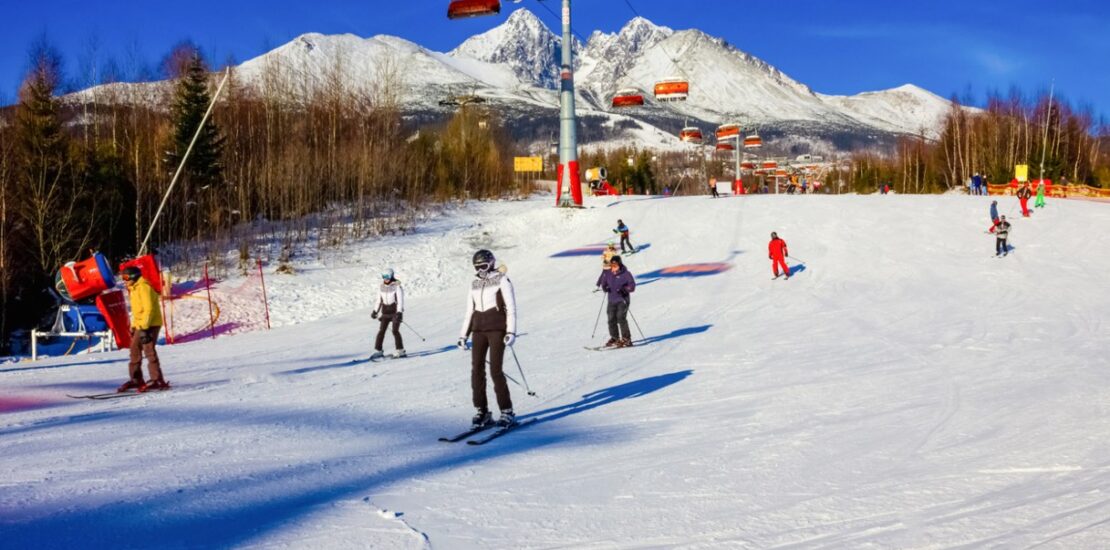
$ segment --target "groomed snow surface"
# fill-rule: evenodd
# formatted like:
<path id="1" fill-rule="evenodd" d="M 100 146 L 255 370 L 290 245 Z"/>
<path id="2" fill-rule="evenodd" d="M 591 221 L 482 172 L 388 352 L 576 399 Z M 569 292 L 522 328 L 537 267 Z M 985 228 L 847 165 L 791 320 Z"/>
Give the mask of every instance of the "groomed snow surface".
<path id="1" fill-rule="evenodd" d="M 1110 538 L 1110 248 L 1108 204 L 1058 201 L 1022 220 L 1007 197 L 1000 205 L 1014 222 L 1011 256 L 997 260 L 987 228 L 988 198 L 878 195 L 593 200 L 585 211 L 551 209 L 551 199 L 468 205 L 408 236 L 367 243 L 344 258 L 304 266 L 296 276 L 271 275 L 275 315 L 285 325 L 271 330 L 160 349 L 172 392 L 104 401 L 69 400 L 64 394 L 110 391 L 127 376 L 124 353 L 4 365 L 0 370 L 0 542 L 4 548 L 963 548 L 1105 548 Z M 536 398 L 511 385 L 518 414 L 541 421 L 480 448 L 436 441 L 465 427 L 470 417 L 469 354 L 454 349 L 475 248 L 492 247 L 516 284 L 521 334 L 516 349 Z M 631 310 L 648 341 L 629 350 L 592 352 L 590 336 L 602 297 L 591 292 L 601 264 L 598 256 L 551 255 L 607 240 L 618 217 L 631 226 L 634 243 L 651 246 L 627 260 L 640 282 Z M 409 359 L 374 363 L 351 361 L 368 355 L 373 327 L 369 315 L 378 269 L 391 264 L 410 290 L 405 320 L 429 339 L 423 343 L 406 329 Z M 765 246 L 774 229 L 805 262 L 790 281 L 772 280 Z"/>

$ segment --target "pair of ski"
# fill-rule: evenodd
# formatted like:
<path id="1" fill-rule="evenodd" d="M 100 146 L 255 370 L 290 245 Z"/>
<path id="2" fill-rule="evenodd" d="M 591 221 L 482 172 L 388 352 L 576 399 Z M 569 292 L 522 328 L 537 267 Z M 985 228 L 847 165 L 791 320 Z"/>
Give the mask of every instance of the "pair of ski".
<path id="1" fill-rule="evenodd" d="M 617 345 L 609 346 L 598 346 L 594 347 L 588 346 L 584 346 L 584 349 L 591 351 L 605 351 L 621 349 L 625 349 L 633 347 L 637 347 L 635 341 L 632 345 L 626 346 L 615 346 Z"/>
<path id="2" fill-rule="evenodd" d="M 102 400 L 106 400 L 131 397 L 155 393 L 161 393 L 167 390 L 152 390 L 154 391 L 143 392 L 141 393 L 136 391 L 116 392 L 82 395 L 74 395 L 66 394 L 66 397 L 77 399 Z"/>
<path id="3" fill-rule="evenodd" d="M 439 442 L 455 443 L 466 439 L 468 445 L 481 445 L 485 444 L 511 432 L 539 421 L 536 417 L 527 420 L 519 422 L 503 427 L 497 427 L 496 423 L 490 423 L 480 427 L 470 429 L 454 436 L 444 437 L 439 438 Z M 498 428 L 492 432 L 476 439 L 468 439 L 479 434 L 480 434 L 491 428 Z"/>

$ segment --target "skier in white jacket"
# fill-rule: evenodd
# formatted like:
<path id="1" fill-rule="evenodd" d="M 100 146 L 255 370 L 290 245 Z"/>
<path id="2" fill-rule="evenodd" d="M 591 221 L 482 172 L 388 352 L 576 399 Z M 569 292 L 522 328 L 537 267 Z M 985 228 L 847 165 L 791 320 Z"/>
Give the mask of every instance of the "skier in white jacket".
<path id="1" fill-rule="evenodd" d="M 503 269 L 498 270 L 493 253 L 488 250 L 480 250 L 472 257 L 476 275 L 468 292 L 466 311 L 458 342 L 459 349 L 465 349 L 468 336 L 472 337 L 471 355 L 472 365 L 472 390 L 473 404 L 477 411 L 472 423 L 475 428 L 490 424 L 492 419 L 487 400 L 485 370 L 487 351 L 489 356 L 489 372 L 500 411 L 499 426 L 510 426 L 516 422 L 506 378 L 503 372 L 503 362 L 506 346 L 512 346 L 516 336 L 516 305 L 513 285 Z"/>
<path id="2" fill-rule="evenodd" d="M 404 292 L 400 282 L 395 277 L 395 273 L 391 267 L 382 272 L 382 283 L 379 290 L 378 305 L 370 317 L 381 320 L 375 343 L 375 352 L 372 356 L 372 359 L 383 357 L 383 347 L 386 330 L 391 325 L 396 350 L 393 356 L 397 358 L 406 357 L 400 326 L 403 321 L 404 303 Z"/>

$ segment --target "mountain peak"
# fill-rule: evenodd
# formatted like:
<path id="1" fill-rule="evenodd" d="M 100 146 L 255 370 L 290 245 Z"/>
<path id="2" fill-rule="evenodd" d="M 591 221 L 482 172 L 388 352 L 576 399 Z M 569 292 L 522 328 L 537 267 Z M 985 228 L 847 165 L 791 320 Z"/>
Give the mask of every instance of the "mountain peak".
<path id="1" fill-rule="evenodd" d="M 484 33 L 471 37 L 450 53 L 451 57 L 463 57 L 508 66 L 521 81 L 546 88 L 553 88 L 558 80 L 558 65 L 554 62 L 561 54 L 561 39 L 556 35 L 533 13 L 523 8 L 512 13 L 504 23 Z"/>

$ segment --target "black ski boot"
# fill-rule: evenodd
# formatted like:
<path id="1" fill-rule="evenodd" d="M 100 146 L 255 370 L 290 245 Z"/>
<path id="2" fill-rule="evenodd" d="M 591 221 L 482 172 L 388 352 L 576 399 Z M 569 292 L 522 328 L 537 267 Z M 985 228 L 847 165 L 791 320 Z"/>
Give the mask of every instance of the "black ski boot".
<path id="1" fill-rule="evenodd" d="M 511 426 L 516 424 L 516 419 L 515 414 L 512 409 L 505 409 L 500 412 L 500 417 L 497 422 L 497 425 L 502 428 Z"/>
<path id="2" fill-rule="evenodd" d="M 472 429 L 480 429 L 493 423 L 492 414 L 487 410 L 478 410 L 472 420 Z"/>

